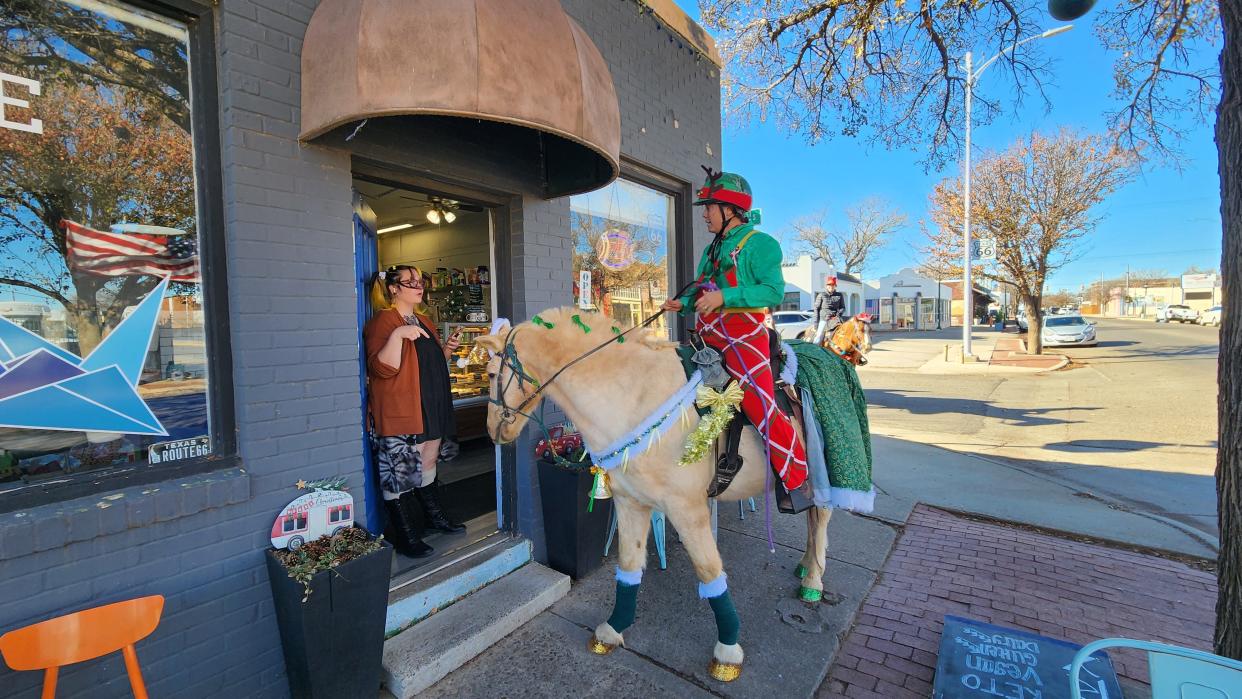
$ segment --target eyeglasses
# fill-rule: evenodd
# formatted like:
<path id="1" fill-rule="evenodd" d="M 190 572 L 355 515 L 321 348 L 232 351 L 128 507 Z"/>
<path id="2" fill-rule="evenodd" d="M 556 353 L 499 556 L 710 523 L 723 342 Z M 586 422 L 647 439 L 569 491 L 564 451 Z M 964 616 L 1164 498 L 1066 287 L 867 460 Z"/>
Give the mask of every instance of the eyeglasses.
<path id="1" fill-rule="evenodd" d="M 394 285 L 414 290 L 420 290 L 425 288 L 423 283 L 419 280 L 410 280 L 399 281 L 393 282 Z"/>

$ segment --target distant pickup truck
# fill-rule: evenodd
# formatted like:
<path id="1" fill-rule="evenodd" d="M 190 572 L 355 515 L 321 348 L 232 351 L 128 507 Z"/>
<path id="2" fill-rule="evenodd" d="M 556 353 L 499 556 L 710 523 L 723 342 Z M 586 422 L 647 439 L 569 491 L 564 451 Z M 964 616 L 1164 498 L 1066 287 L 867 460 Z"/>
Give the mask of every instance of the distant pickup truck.
<path id="1" fill-rule="evenodd" d="M 1156 322 L 1164 322 L 1195 323 L 1198 318 L 1198 312 L 1185 305 L 1171 304 L 1164 307 L 1157 312 L 1156 318 Z"/>

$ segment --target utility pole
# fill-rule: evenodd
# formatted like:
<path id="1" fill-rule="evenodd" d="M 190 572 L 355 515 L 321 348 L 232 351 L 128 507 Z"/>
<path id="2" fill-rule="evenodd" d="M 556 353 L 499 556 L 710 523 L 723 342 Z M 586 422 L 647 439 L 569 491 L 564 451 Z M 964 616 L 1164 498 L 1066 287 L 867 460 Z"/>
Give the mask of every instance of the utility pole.
<path id="1" fill-rule="evenodd" d="M 965 110 L 963 185 L 963 203 L 964 207 L 963 226 L 963 358 L 973 357 L 971 335 L 973 324 L 974 305 L 972 275 L 971 224 L 971 156 L 972 102 L 973 90 L 980 74 L 1001 57 L 1021 45 L 1034 40 L 1047 38 L 1071 30 L 1074 26 L 1070 24 L 1057 27 L 1015 42 L 974 68 L 972 52 L 967 51 L 964 57 L 965 86 L 964 84 Z"/>
<path id="2" fill-rule="evenodd" d="M 1123 297 L 1123 311 L 1122 315 L 1129 316 L 1130 280 L 1130 267 L 1127 263 Z"/>

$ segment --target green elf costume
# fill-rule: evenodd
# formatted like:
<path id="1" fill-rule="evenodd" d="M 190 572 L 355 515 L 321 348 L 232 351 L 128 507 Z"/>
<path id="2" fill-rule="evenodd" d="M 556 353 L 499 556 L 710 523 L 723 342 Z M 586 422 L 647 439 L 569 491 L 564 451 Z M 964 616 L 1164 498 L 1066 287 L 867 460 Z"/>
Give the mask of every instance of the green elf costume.
<path id="1" fill-rule="evenodd" d="M 779 409 L 774 398 L 774 378 L 771 371 L 769 337 L 765 322 L 769 307 L 777 306 L 783 300 L 785 283 L 781 269 L 783 256 L 779 242 L 746 220 L 753 200 L 748 181 L 734 173 L 713 173 L 711 169 L 694 205 L 721 205 L 723 223 L 699 262 L 697 282 L 680 300 L 682 314 L 693 310 L 695 301 L 704 293 L 720 290 L 724 307 L 697 315 L 695 329 L 704 342 L 721 352 L 726 369 L 746 391 L 740 408 L 765 438 L 770 466 L 790 492 L 801 486 L 808 477 L 805 447 L 789 416 Z"/>

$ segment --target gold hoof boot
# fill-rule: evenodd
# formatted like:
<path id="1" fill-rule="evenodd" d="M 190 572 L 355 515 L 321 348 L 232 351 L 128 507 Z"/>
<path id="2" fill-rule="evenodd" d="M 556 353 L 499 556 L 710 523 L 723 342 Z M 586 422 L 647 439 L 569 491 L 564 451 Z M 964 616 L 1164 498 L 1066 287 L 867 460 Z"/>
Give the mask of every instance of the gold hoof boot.
<path id="1" fill-rule="evenodd" d="M 618 647 L 616 644 L 610 644 L 600 641 L 593 633 L 588 643 L 588 648 L 591 653 L 598 655 L 606 655 L 610 653 Z"/>
<path id="2" fill-rule="evenodd" d="M 717 681 L 726 682 L 731 682 L 735 680 L 740 676 L 742 669 L 742 664 L 724 663 L 713 659 L 709 665 L 708 671 L 710 676 Z"/>

